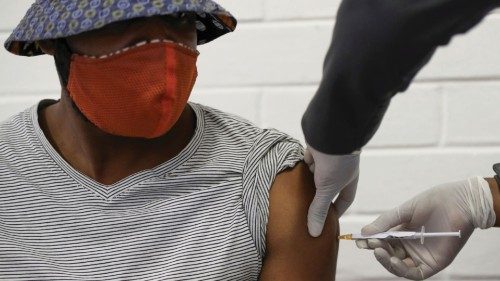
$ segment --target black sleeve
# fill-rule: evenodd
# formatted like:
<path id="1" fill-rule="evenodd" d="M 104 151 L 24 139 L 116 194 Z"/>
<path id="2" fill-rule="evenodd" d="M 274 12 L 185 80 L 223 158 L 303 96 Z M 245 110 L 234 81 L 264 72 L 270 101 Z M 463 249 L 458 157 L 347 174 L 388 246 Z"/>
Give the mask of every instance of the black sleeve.
<path id="1" fill-rule="evenodd" d="M 399 92 L 405 91 L 416 74 L 430 59 L 438 46 L 448 44 L 453 36 L 467 31 L 481 21 L 489 11 L 500 5 L 500 0 L 343 0 L 339 8 L 332 41 L 324 62 L 323 76 L 316 94 L 309 105 L 302 119 L 302 126 L 307 144 L 320 151 L 330 154 L 347 154 L 361 148 L 370 140 L 377 130 L 393 96 Z"/>

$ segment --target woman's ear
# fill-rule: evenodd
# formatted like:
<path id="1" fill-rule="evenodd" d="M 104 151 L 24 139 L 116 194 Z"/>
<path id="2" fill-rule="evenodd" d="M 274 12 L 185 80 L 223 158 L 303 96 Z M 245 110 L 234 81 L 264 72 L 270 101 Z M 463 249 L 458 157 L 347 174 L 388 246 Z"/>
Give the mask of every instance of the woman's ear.
<path id="1" fill-rule="evenodd" d="M 39 41 L 36 41 L 36 43 L 44 53 L 50 55 L 54 56 L 55 50 L 55 40 L 43 40 Z"/>

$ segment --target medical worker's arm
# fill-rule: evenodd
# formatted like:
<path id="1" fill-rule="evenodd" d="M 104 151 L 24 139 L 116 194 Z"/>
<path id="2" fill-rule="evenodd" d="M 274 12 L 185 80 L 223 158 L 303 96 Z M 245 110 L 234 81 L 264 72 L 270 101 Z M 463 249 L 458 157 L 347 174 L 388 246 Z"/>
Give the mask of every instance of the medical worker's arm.
<path id="1" fill-rule="evenodd" d="M 406 89 L 416 74 L 429 60 L 438 46 L 446 45 L 454 35 L 468 31 L 484 18 L 487 13 L 500 5 L 500 0 L 343 0 L 338 10 L 332 41 L 324 62 L 323 76 L 318 90 L 303 117 L 302 124 L 307 143 L 319 151 L 330 154 L 348 154 L 363 147 L 372 137 L 379 125 L 393 95 Z"/>
<path id="2" fill-rule="evenodd" d="M 309 232 L 314 236 L 320 234 L 326 211 L 333 197 L 340 193 L 340 199 L 335 203 L 340 215 L 350 206 L 355 197 L 358 168 L 359 155 L 351 153 L 360 149 L 370 140 L 377 130 L 393 96 L 399 92 L 405 91 L 414 77 L 429 60 L 438 46 L 446 45 L 455 34 L 464 33 L 481 21 L 488 12 L 500 5 L 500 0 L 343 0 L 337 13 L 332 41 L 325 58 L 322 79 L 318 89 L 302 118 L 302 127 L 308 147 L 309 158 L 307 162 L 315 173 L 316 185 L 318 192 L 309 212 Z"/>
<path id="3" fill-rule="evenodd" d="M 422 245 L 418 240 L 395 240 L 383 241 L 375 239 L 364 241 L 357 241 L 358 247 L 374 250 L 375 257 L 388 271 L 398 276 L 414 280 L 421 280 L 429 277 L 441 271 L 451 263 L 460 251 L 476 228 L 485 229 L 495 226 L 500 226 L 500 192 L 497 182 L 492 179 L 486 179 L 475 177 L 465 180 L 439 185 L 420 194 L 394 209 L 383 214 L 373 222 L 362 229 L 362 233 L 367 235 L 390 230 L 390 229 L 419 231 L 423 225 L 427 232 L 438 232 L 461 231 L 461 238 L 427 238 Z"/>
<path id="4" fill-rule="evenodd" d="M 338 247 L 337 237 L 339 232 L 337 216 L 331 207 L 325 225 L 325 229 L 319 238 L 310 237 L 307 230 L 307 213 L 308 207 L 314 195 L 315 190 L 312 176 L 305 164 L 301 163 L 295 167 L 278 175 L 270 191 L 269 219 L 267 227 L 266 242 L 266 253 L 260 278 L 264 281 L 285 280 L 289 281 L 334 280 L 335 275 Z"/>

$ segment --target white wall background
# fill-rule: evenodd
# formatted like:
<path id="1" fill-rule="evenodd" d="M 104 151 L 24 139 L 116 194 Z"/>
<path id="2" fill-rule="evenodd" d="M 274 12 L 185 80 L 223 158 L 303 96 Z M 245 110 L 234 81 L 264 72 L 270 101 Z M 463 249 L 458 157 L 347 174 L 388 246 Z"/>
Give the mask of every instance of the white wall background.
<path id="1" fill-rule="evenodd" d="M 500 39 L 500 12 L 492 14 L 473 31 L 452 41 L 450 46 L 438 51 L 434 58 L 419 76 L 408 92 L 396 97 L 379 131 L 362 155 L 361 174 L 357 199 L 347 215 L 341 219 L 341 232 L 358 232 L 363 225 L 369 222 L 381 211 L 395 206 L 422 190 L 434 185 L 475 175 L 492 176 L 492 163 L 500 162 Z M 340 0 L 318 0 L 313 2 L 305 0 L 220 0 L 221 4 L 239 18 L 240 23 L 236 32 L 200 48 L 199 79 L 192 100 L 243 116 L 260 126 L 278 128 L 303 141 L 299 124 L 300 118 L 320 79 L 322 60 L 330 40 L 336 9 Z M 57 77 L 51 57 L 21 58 L 9 54 L 2 48 L 0 52 L 0 121 L 43 98 L 56 98 L 59 94 Z M 500 280 L 500 230 L 477 231 L 451 266 L 433 279 L 439 280 Z M 389 280 L 398 279 L 385 272 L 369 252 L 358 250 L 353 243 L 341 241 L 338 264 L 338 280 Z M 0 38 L 3 42 L 31 4 L 32 0 L 0 0 Z"/>

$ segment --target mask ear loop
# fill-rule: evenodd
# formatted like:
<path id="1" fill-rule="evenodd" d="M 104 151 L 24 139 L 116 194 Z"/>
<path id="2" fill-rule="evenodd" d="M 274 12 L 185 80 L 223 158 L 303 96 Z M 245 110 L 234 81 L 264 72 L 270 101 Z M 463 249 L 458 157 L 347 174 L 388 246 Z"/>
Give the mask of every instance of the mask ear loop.
<path id="1" fill-rule="evenodd" d="M 57 71 L 61 82 L 63 87 L 66 88 L 68 84 L 69 78 L 70 66 L 72 53 L 65 39 L 61 38 L 55 40 L 55 49 L 54 58 Z"/>

